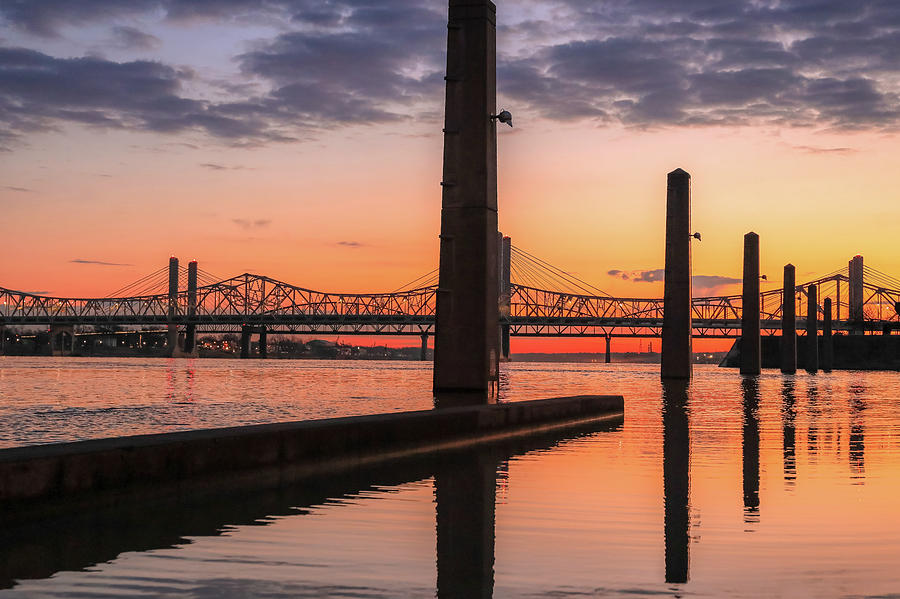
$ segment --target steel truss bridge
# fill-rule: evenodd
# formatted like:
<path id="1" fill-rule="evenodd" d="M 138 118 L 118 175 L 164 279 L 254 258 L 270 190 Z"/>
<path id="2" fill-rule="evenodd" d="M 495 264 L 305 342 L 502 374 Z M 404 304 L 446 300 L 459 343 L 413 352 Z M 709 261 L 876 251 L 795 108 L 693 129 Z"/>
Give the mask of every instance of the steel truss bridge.
<path id="1" fill-rule="evenodd" d="M 260 275 L 246 274 L 213 282 L 207 272 L 195 292 L 182 289 L 173 294 L 167 292 L 99 298 L 52 297 L 0 288 L 0 326 L 24 326 L 73 327 L 73 331 L 120 330 L 192 325 L 197 333 L 240 332 L 248 327 L 276 334 L 363 335 L 433 335 L 437 271 L 415 280 L 413 286 L 388 293 L 328 293 L 303 288 Z M 501 324 L 508 325 L 510 335 L 538 337 L 661 337 L 663 299 L 612 297 L 514 247 L 508 296 L 501 291 Z M 850 319 L 849 280 L 846 268 L 795 287 L 798 332 L 805 330 L 807 288 L 817 284 L 819 311 L 826 296 L 832 298 L 835 330 L 878 331 L 900 322 L 896 308 L 900 299 L 900 281 L 867 267 L 865 271 L 862 319 Z M 694 337 L 740 337 L 741 295 L 693 298 Z M 774 335 L 781 327 L 782 289 L 761 292 L 761 325 L 763 334 Z M 542 288 L 535 283 L 569 287 L 565 290 Z"/>

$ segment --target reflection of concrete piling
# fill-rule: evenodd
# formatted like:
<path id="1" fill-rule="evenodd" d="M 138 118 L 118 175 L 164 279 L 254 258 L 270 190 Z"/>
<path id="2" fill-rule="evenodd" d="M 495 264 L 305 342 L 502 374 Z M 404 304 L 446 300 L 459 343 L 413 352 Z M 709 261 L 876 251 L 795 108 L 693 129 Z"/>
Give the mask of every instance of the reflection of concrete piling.
<path id="1" fill-rule="evenodd" d="M 662 337 L 661 377 L 665 379 L 690 379 L 692 372 L 692 344 L 691 286 L 690 175 L 680 168 L 668 174 L 667 183 L 667 194 L 664 301 Z"/>
<path id="2" fill-rule="evenodd" d="M 690 491 L 690 442 L 689 419 L 687 409 L 687 381 L 672 380 L 663 382 L 663 467 L 664 501 L 665 577 L 666 583 L 686 583 L 689 576 L 689 553 L 690 531 L 689 503 Z"/>
<path id="3" fill-rule="evenodd" d="M 742 382 L 743 415 L 742 458 L 744 521 L 749 522 L 758 521 L 759 516 L 760 458 L 759 404 L 759 396 L 758 379 L 750 378 L 745 378 Z"/>
<path id="4" fill-rule="evenodd" d="M 470 396 L 472 402 L 486 401 L 499 357 L 498 310 L 496 143 L 495 121 L 490 118 L 496 109 L 495 6 L 488 0 L 450 0 L 449 9 L 443 168 L 439 285 L 437 294 L 434 357 L 434 393 L 439 396 L 450 394 Z"/>
<path id="5" fill-rule="evenodd" d="M 197 296 L 198 264 L 196 260 L 191 260 L 188 266 L 188 292 L 187 316 L 190 321 L 196 316 Z M 184 351 L 189 354 L 194 352 L 196 341 L 196 324 L 189 322 L 185 328 L 185 332 Z"/>
<path id="6" fill-rule="evenodd" d="M 823 302 L 823 333 L 822 346 L 821 367 L 823 371 L 829 372 L 833 369 L 834 357 L 832 326 L 832 303 L 830 298 L 825 298 Z"/>
<path id="7" fill-rule="evenodd" d="M 817 285 L 810 285 L 807 290 L 808 301 L 807 304 L 807 313 L 806 330 L 807 334 L 806 361 L 806 368 L 808 372 L 813 373 L 817 372 L 819 367 L 818 342 L 818 312 L 817 289 Z"/>
<path id="8" fill-rule="evenodd" d="M 782 309 L 781 367 L 782 373 L 795 373 L 797 360 L 796 349 L 796 330 L 795 267 L 791 264 L 784 266 L 783 286 Z"/>
<path id="9" fill-rule="evenodd" d="M 742 323 L 740 347 L 741 363 L 740 370 L 741 374 L 759 374 L 761 370 L 760 309 L 759 243 L 759 236 L 753 232 L 744 235 L 744 257 L 743 270 Z"/>
<path id="10" fill-rule="evenodd" d="M 448 598 L 489 598 L 493 596 L 493 582 L 496 488 L 496 462 L 474 454 L 462 456 L 450 466 L 437 469 L 434 482 L 436 510 L 437 598 L 441 599 Z"/>
<path id="11" fill-rule="evenodd" d="M 174 355 L 177 350 L 177 343 L 178 339 L 177 326 L 174 321 L 177 314 L 177 305 L 179 285 L 179 262 L 177 257 L 171 256 L 169 263 L 168 295 L 167 328 L 167 352 L 169 356 Z"/>

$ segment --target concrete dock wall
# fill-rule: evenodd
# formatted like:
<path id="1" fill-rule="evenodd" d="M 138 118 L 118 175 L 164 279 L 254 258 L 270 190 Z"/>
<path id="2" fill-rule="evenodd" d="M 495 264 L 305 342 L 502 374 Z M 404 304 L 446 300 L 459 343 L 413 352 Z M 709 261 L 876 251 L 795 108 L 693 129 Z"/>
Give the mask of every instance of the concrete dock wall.
<path id="1" fill-rule="evenodd" d="M 0 521 L 15 517 L 17 510 L 32 511 L 36 502 L 48 501 L 61 505 L 87 495 L 144 486 L 202 480 L 206 477 L 245 473 L 289 466 L 294 477 L 325 474 L 396 458 L 417 455 L 596 420 L 621 417 L 623 413 L 622 396 L 577 396 L 534 401 L 388 414 L 125 437 L 0 450 Z"/>

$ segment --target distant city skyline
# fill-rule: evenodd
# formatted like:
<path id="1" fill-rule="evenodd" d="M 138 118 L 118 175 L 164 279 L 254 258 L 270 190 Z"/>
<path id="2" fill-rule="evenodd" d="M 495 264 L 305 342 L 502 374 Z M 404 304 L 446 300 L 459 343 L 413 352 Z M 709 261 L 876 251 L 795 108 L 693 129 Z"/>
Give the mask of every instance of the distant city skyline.
<path id="1" fill-rule="evenodd" d="M 172 253 L 222 277 L 250 271 L 314 289 L 355 292 L 391 290 L 437 266 L 447 2 L 258 0 L 200 3 L 183 0 L 5 2 L 0 8 L 0 199 L 4 205 L 1 286 L 65 296 L 100 296 L 163 266 Z M 498 3 L 498 107 L 512 111 L 516 128 L 499 129 L 500 228 L 515 244 L 615 295 L 660 297 L 666 172 L 681 166 L 693 176 L 693 224 L 704 240 L 694 245 L 693 268 L 698 295 L 737 292 L 744 232 L 760 233 L 762 271 L 776 289 L 784 263 L 796 263 L 798 282 L 833 271 L 859 252 L 880 271 L 899 274 L 900 203 L 892 183 L 900 118 L 900 63 L 894 55 L 900 30 L 900 5 L 886 2 L 749 2 L 630 0 L 603 2 L 524 0 Z M 559 340 L 566 351 L 597 351 L 581 343 Z"/>

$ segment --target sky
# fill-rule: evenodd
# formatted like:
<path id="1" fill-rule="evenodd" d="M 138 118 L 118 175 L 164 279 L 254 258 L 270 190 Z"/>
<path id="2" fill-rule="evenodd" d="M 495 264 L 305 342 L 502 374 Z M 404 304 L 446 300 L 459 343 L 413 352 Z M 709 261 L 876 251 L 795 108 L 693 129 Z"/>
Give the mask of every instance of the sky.
<path id="1" fill-rule="evenodd" d="M 88 0 L 6 0 L 0 4 L 0 182 L 1 286 L 61 296 L 102 296 L 166 265 L 169 255 L 198 260 L 201 268 L 222 278 L 250 271 L 320 291 L 387 292 L 437 267 L 447 3 L 427 0 Z M 796 264 L 799 282 L 832 272 L 858 253 L 880 271 L 900 275 L 900 257 L 893 247 L 900 231 L 900 204 L 894 178 L 900 105 L 900 5 L 892 0 L 508 0 L 497 4 L 498 103 L 513 113 L 515 127 L 498 129 L 500 227 L 517 246 L 616 296 L 657 297 L 662 294 L 666 173 L 680 167 L 692 174 L 692 225 L 703 237 L 693 248 L 694 295 L 738 292 L 743 233 L 760 233 L 762 270 L 778 288 L 784 263 Z"/>

